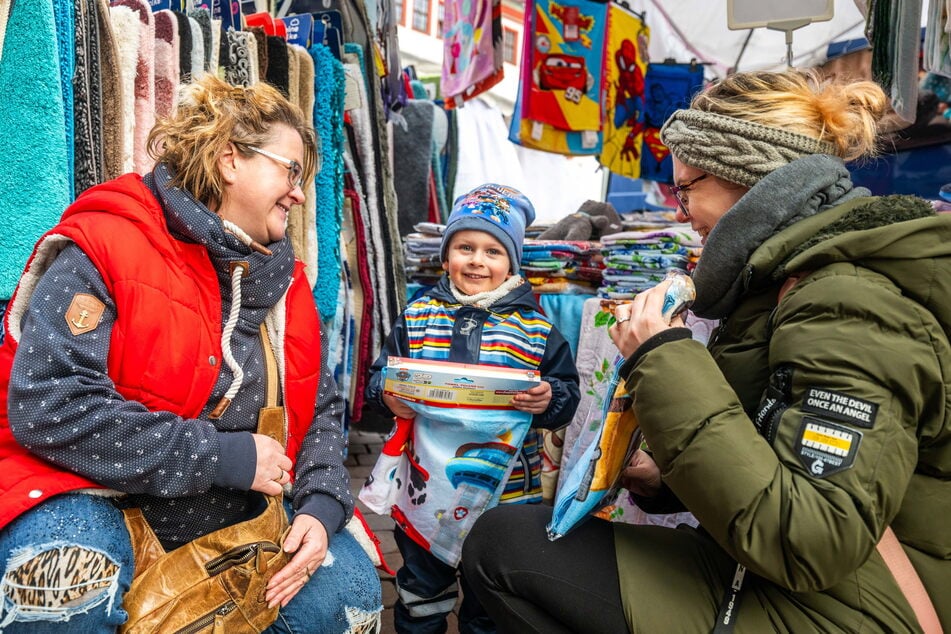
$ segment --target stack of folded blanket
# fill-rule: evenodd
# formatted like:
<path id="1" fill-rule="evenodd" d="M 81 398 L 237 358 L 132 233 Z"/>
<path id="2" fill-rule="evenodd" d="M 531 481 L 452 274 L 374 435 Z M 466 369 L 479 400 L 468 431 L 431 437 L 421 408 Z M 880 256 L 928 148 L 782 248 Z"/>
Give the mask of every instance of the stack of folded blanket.
<path id="1" fill-rule="evenodd" d="M 681 228 L 651 229 L 621 232 L 602 237 L 602 252 L 604 259 L 603 283 L 598 290 L 598 296 L 615 299 L 631 299 L 638 293 L 652 287 L 663 280 L 669 270 L 688 272 L 694 267 L 701 250 L 700 236 L 682 224 Z"/>
<path id="2" fill-rule="evenodd" d="M 588 294 L 595 295 L 602 281 L 602 259 L 599 242 L 586 241 L 525 240 L 520 273 L 532 284 L 534 293 Z"/>
<path id="3" fill-rule="evenodd" d="M 425 222 L 414 225 L 414 232 L 407 235 L 403 238 L 404 264 L 408 283 L 426 286 L 434 286 L 443 273 L 440 258 L 440 247 L 445 226 L 441 224 Z"/>

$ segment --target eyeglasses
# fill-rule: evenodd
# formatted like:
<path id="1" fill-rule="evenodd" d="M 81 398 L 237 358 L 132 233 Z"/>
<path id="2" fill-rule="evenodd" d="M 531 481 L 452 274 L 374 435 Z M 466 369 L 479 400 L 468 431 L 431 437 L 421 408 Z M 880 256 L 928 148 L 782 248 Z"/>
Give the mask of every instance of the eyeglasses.
<path id="1" fill-rule="evenodd" d="M 677 199 L 680 210 L 685 217 L 689 219 L 690 218 L 690 214 L 687 208 L 688 200 L 687 196 L 685 194 L 693 185 L 709 176 L 709 174 L 705 173 L 679 186 L 671 186 L 668 188 L 671 195 L 672 195 Z"/>
<path id="2" fill-rule="evenodd" d="M 303 167 L 296 160 L 288 159 L 263 149 L 253 146 L 247 145 L 247 149 L 267 157 L 287 167 L 288 171 L 288 185 L 292 188 L 302 187 L 303 183 Z"/>

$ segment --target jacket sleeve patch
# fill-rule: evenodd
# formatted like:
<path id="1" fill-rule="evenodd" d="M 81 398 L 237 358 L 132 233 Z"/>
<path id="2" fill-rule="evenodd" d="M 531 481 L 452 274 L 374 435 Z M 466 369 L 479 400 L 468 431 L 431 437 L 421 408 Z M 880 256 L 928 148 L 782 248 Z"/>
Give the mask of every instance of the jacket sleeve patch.
<path id="1" fill-rule="evenodd" d="M 805 416 L 798 434 L 794 450 L 800 461 L 811 475 L 821 478 L 849 469 L 853 465 L 862 437 L 862 433 L 850 428 L 823 420 Z"/>
<path id="2" fill-rule="evenodd" d="M 82 293 L 76 293 L 73 298 L 65 314 L 65 318 L 71 333 L 75 336 L 94 331 L 98 326 L 105 309 L 105 304 L 93 295 Z"/>
<path id="3" fill-rule="evenodd" d="M 856 398 L 840 392 L 817 387 L 809 387 L 803 399 L 802 409 L 807 412 L 817 414 L 825 418 L 829 418 L 859 427 L 868 429 L 872 428 L 877 415 L 878 405 L 869 401 Z"/>

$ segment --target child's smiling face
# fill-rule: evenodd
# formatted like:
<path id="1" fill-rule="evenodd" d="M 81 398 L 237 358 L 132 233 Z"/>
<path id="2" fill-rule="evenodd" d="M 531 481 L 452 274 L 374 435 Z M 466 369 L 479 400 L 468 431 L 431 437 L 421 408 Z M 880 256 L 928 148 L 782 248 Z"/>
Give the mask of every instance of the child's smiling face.
<path id="1" fill-rule="evenodd" d="M 452 235 L 446 253 L 446 260 L 441 265 L 457 289 L 468 295 L 494 290 L 510 277 L 510 260 L 507 250 L 500 241 L 487 232 L 476 230 L 460 230 Z"/>

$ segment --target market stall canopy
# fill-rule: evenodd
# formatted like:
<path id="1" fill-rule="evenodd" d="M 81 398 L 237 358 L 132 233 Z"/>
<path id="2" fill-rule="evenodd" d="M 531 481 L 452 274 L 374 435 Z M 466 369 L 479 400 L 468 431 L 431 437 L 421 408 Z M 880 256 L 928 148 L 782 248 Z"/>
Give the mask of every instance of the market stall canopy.
<path id="1" fill-rule="evenodd" d="M 764 28 L 733 30 L 728 29 L 727 0 L 628 0 L 620 3 L 639 13 L 646 12 L 646 23 L 651 27 L 650 54 L 652 62 L 672 58 L 679 61 L 696 60 L 707 63 L 707 77 L 722 77 L 732 70 L 777 70 L 787 67 L 786 37 L 784 32 Z M 864 38 L 865 18 L 853 0 L 835 0 L 832 19 L 814 22 L 794 31 L 792 40 L 793 66 L 800 67 L 816 66 L 826 61 L 829 43 Z"/>

